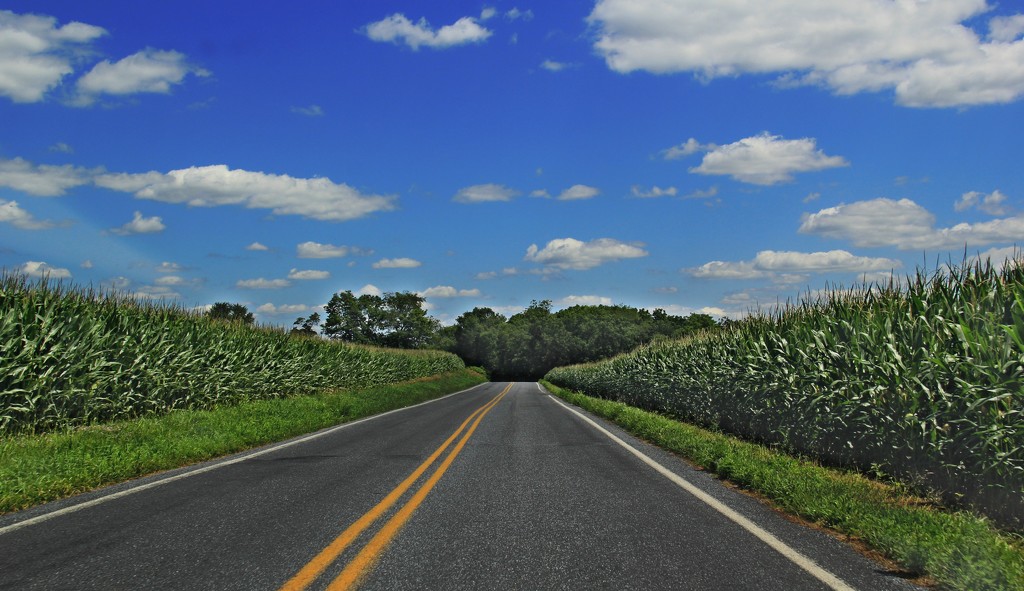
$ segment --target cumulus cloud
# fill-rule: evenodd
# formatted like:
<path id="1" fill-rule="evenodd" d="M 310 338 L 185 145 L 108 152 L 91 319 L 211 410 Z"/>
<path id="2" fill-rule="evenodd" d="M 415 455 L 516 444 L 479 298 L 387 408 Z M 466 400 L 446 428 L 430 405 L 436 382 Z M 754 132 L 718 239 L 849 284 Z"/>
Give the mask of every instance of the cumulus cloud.
<path id="1" fill-rule="evenodd" d="M 159 273 L 178 273 L 184 270 L 183 266 L 179 264 L 174 262 L 164 261 L 154 269 Z"/>
<path id="2" fill-rule="evenodd" d="M 236 281 L 236 287 L 243 289 L 278 289 L 288 287 L 292 284 L 286 279 L 268 279 L 260 277 L 262 278 L 242 280 Z"/>
<path id="3" fill-rule="evenodd" d="M 505 12 L 505 18 L 511 21 L 522 20 L 526 21 L 533 20 L 534 15 L 531 9 L 521 10 L 516 7 L 514 7 Z"/>
<path id="4" fill-rule="evenodd" d="M 52 266 L 44 262 L 38 261 L 28 261 L 15 269 L 20 273 L 30 277 L 56 279 L 66 279 L 72 277 L 71 272 L 67 269 Z"/>
<path id="5" fill-rule="evenodd" d="M 380 42 L 403 43 L 414 50 L 418 50 L 422 45 L 433 49 L 440 49 L 473 43 L 481 43 L 491 36 L 492 32 L 478 23 L 476 18 L 470 17 L 459 18 L 454 24 L 443 26 L 435 31 L 424 17 L 414 23 L 403 14 L 397 13 L 365 26 L 365 33 L 371 40 Z"/>
<path id="6" fill-rule="evenodd" d="M 559 72 L 574 66 L 574 64 L 564 62 L 560 62 L 550 59 L 546 59 L 541 63 L 540 67 L 545 70 L 553 72 Z"/>
<path id="7" fill-rule="evenodd" d="M 246 250 L 253 251 L 268 251 L 269 249 L 268 247 L 258 242 L 254 242 L 246 246 Z"/>
<path id="8" fill-rule="evenodd" d="M 307 241 L 297 245 L 296 249 L 298 258 L 316 258 L 320 259 L 327 258 L 339 258 L 347 256 L 353 250 L 346 246 L 338 246 L 330 244 L 325 244 L 312 241 Z"/>
<path id="9" fill-rule="evenodd" d="M 300 270 L 292 268 L 288 275 L 288 279 L 295 280 L 321 280 L 330 278 L 331 275 L 329 271 L 317 270 Z"/>
<path id="10" fill-rule="evenodd" d="M 385 258 L 373 263 L 372 267 L 376 269 L 387 268 L 415 268 L 423 265 L 420 261 L 410 258 L 403 257 L 399 258 L 393 258 L 391 259 Z"/>
<path id="11" fill-rule="evenodd" d="M 44 197 L 63 196 L 69 189 L 91 183 L 94 175 L 100 170 L 82 168 L 69 165 L 38 165 L 20 158 L 9 160 L 0 159 L 0 187 L 6 187 L 36 196 Z"/>
<path id="12" fill-rule="evenodd" d="M 366 284 L 354 293 L 357 295 L 369 295 L 378 296 L 382 295 L 383 291 L 376 286 L 372 284 Z"/>
<path id="13" fill-rule="evenodd" d="M 426 289 L 418 294 L 425 298 L 443 298 L 466 297 L 478 297 L 482 294 L 479 289 L 474 289 L 468 290 L 464 289 L 460 290 L 450 286 L 439 285 Z"/>
<path id="14" fill-rule="evenodd" d="M 608 297 L 593 295 L 569 295 L 554 302 L 556 306 L 562 307 L 581 306 L 611 306 L 613 303 L 612 299 Z"/>
<path id="15" fill-rule="evenodd" d="M 89 43 L 107 33 L 102 28 L 78 22 L 57 26 L 57 19 L 48 16 L 29 14 L 20 15 L 6 10 L 0 10 L 0 95 L 6 96 L 15 102 L 28 103 L 41 101 L 47 92 L 60 84 L 64 77 L 72 73 L 76 52 L 87 50 Z"/>
<path id="16" fill-rule="evenodd" d="M 157 278 L 154 282 L 157 286 L 173 287 L 192 286 L 201 284 L 203 280 L 197 279 L 190 279 L 175 275 L 166 275 Z"/>
<path id="17" fill-rule="evenodd" d="M 514 189 L 498 184 L 480 184 L 463 188 L 458 191 L 452 200 L 461 203 L 472 203 L 502 201 L 509 201 L 520 194 L 519 192 Z"/>
<path id="18" fill-rule="evenodd" d="M 963 211 L 968 209 L 975 208 L 988 214 L 996 216 L 1001 215 L 1007 215 L 1011 210 L 1005 203 L 1008 197 L 997 189 L 991 193 L 987 194 L 975 191 L 964 193 L 954 206 L 956 211 Z"/>
<path id="19" fill-rule="evenodd" d="M 650 190 L 643 190 L 639 185 L 634 185 L 631 190 L 633 196 L 639 198 L 656 198 L 665 196 L 674 197 L 679 193 L 677 187 L 671 186 L 664 189 L 654 185 Z"/>
<path id="20" fill-rule="evenodd" d="M 77 104 L 82 105 L 92 104 L 98 95 L 123 95 L 143 93 L 168 94 L 174 84 L 178 86 L 189 73 L 207 77 L 208 72 L 187 63 L 185 55 L 175 51 L 164 51 L 148 48 L 113 63 L 106 59 L 97 64 L 77 82 L 78 99 Z"/>
<path id="21" fill-rule="evenodd" d="M 856 256 L 845 250 L 806 253 L 802 252 L 765 250 L 758 252 L 753 260 L 736 262 L 712 261 L 698 267 L 683 271 L 697 278 L 734 279 L 782 278 L 789 274 L 842 272 L 862 272 L 894 269 L 902 266 L 901 262 L 893 259 Z"/>
<path id="22" fill-rule="evenodd" d="M 157 233 L 163 231 L 166 227 L 163 223 L 161 217 L 155 216 L 147 218 L 143 216 L 141 212 L 135 210 L 132 220 L 122 226 L 110 230 L 113 234 L 125 236 L 136 234 L 140 234 Z"/>
<path id="23" fill-rule="evenodd" d="M 291 315 L 298 314 L 304 314 L 313 310 L 314 308 L 304 304 L 290 304 L 278 305 L 268 302 L 257 307 L 256 312 L 267 315 L 280 315 L 287 314 Z"/>
<path id="24" fill-rule="evenodd" d="M 557 198 L 559 200 L 577 200 L 590 199 L 600 194 L 600 190 L 594 187 L 584 185 L 580 184 L 576 184 L 563 191 Z"/>
<path id="25" fill-rule="evenodd" d="M 989 35 L 984 41 L 966 22 L 982 19 L 991 6 L 984 0 L 969 0 L 878 2 L 871 0 L 828 2 L 813 0 L 706 2 L 702 0 L 599 0 L 588 18 L 598 31 L 595 47 L 612 70 L 623 73 L 638 70 L 660 73 L 690 72 L 707 81 L 720 77 L 748 74 L 778 74 L 783 85 L 820 85 L 840 95 L 891 90 L 898 104 L 915 107 L 951 107 L 1012 102 L 1024 95 L 1024 25 L 1020 14 L 989 19 Z"/>
<path id="26" fill-rule="evenodd" d="M 0 198 L 0 223 L 9 223 L 18 228 L 28 230 L 40 230 L 53 228 L 57 225 L 53 221 L 36 219 L 32 214 L 20 207 L 16 201 L 7 201 Z"/>
<path id="27" fill-rule="evenodd" d="M 625 259 L 648 256 L 641 243 L 626 243 L 610 238 L 601 238 L 586 242 L 571 238 L 551 239 L 543 249 L 534 244 L 530 245 L 524 259 L 557 269 L 587 270 L 609 262 Z"/>
<path id="28" fill-rule="evenodd" d="M 690 138 L 685 142 L 662 151 L 663 159 L 670 160 L 683 158 L 699 152 L 710 150 L 716 147 L 712 144 L 706 145 L 699 142 L 694 138 Z"/>
<path id="29" fill-rule="evenodd" d="M 905 250 L 913 250 L 929 248 L 952 248 L 975 247 L 998 243 L 1011 243 L 1020 240 L 1024 233 L 1024 216 L 1001 218 L 979 223 L 961 223 L 945 228 L 935 228 L 935 215 L 909 199 L 894 200 L 885 198 L 880 198 L 826 208 L 812 214 L 804 213 L 799 232 L 848 241 L 857 246 L 868 247 L 893 246 Z"/>
<path id="30" fill-rule="evenodd" d="M 394 210 L 393 197 L 363 194 L 348 185 L 334 183 L 329 178 L 319 177 L 308 179 L 228 168 L 226 165 L 211 165 L 171 171 L 165 174 L 157 172 L 134 174 L 103 174 L 96 177 L 95 184 L 109 189 L 132 193 L 138 198 L 203 207 L 239 205 L 252 209 L 269 209 L 277 215 L 300 215 L 307 218 L 328 221 L 343 221 L 359 218 L 378 211 Z"/>
<path id="31" fill-rule="evenodd" d="M 724 146 L 717 146 L 705 155 L 700 165 L 690 169 L 690 172 L 707 175 L 727 175 L 742 182 L 760 185 L 770 185 L 793 180 L 793 173 L 816 171 L 850 165 L 843 157 L 828 156 L 816 147 L 816 141 L 811 138 L 788 140 L 765 132 Z"/>

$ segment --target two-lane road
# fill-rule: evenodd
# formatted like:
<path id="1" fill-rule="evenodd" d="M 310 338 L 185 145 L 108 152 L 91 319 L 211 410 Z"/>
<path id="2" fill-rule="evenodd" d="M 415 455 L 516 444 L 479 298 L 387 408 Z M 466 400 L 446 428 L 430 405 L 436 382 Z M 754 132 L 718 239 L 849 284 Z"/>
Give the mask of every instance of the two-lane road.
<path id="1" fill-rule="evenodd" d="M 0 589 L 340 589 L 354 581 L 363 589 L 853 589 L 876 590 L 913 588 L 831 537 L 790 522 L 667 453 L 640 442 L 608 424 L 576 413 L 531 383 L 490 383 L 446 398 L 223 460 L 160 475 L 0 518 Z"/>

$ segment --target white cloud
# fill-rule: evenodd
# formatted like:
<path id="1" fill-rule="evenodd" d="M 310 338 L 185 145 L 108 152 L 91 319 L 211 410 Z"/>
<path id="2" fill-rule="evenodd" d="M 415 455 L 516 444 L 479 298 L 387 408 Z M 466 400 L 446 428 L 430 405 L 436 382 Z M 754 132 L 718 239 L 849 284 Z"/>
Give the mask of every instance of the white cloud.
<path id="1" fill-rule="evenodd" d="M 192 286 L 202 283 L 202 281 L 197 279 L 189 279 L 174 275 L 166 275 L 157 278 L 154 282 L 157 286 L 173 287 Z"/>
<path id="2" fill-rule="evenodd" d="M 379 21 L 366 25 L 365 32 L 371 40 L 381 42 L 404 43 L 415 51 L 422 46 L 439 49 L 472 43 L 481 43 L 492 35 L 491 31 L 479 25 L 474 17 L 462 17 L 452 24 L 444 26 L 437 30 L 433 29 L 424 17 L 414 23 L 401 13 L 396 13 Z"/>
<path id="3" fill-rule="evenodd" d="M 145 234 L 162 232 L 166 227 L 163 223 L 161 217 L 155 216 L 147 218 L 143 217 L 142 212 L 136 211 L 133 215 L 133 219 L 129 222 L 117 228 L 112 229 L 109 231 L 115 234 L 124 236 L 136 234 Z"/>
<path id="4" fill-rule="evenodd" d="M 685 142 L 662 151 L 664 159 L 669 160 L 680 159 L 698 152 L 706 151 L 717 147 L 712 144 L 706 145 L 700 143 L 694 138 L 690 138 Z"/>
<path id="5" fill-rule="evenodd" d="M 287 314 L 291 315 L 298 314 L 304 314 L 313 310 L 315 308 L 302 304 L 293 304 L 277 305 L 268 302 L 257 307 L 256 312 L 267 315 L 280 315 Z"/>
<path id="6" fill-rule="evenodd" d="M 496 278 L 498 276 L 498 272 L 490 271 L 488 272 L 480 272 L 476 274 L 474 278 L 477 280 L 488 280 Z"/>
<path id="7" fill-rule="evenodd" d="M 266 279 L 261 277 L 256 279 L 240 280 L 236 282 L 236 287 L 243 289 L 278 289 L 288 287 L 292 284 L 286 279 Z"/>
<path id="8" fill-rule="evenodd" d="M 676 196 L 678 192 L 677 188 L 673 186 L 663 189 L 657 186 L 653 186 L 650 190 L 645 190 L 635 184 L 631 189 L 632 195 L 638 198 L 656 198 L 666 196 L 672 197 Z"/>
<path id="9" fill-rule="evenodd" d="M 482 294 L 479 289 L 464 290 L 466 289 L 458 290 L 451 286 L 444 286 L 440 285 L 426 289 L 418 294 L 425 298 L 442 298 L 465 297 L 478 297 Z"/>
<path id="10" fill-rule="evenodd" d="M 0 187 L 7 187 L 36 196 L 47 197 L 60 196 L 66 194 L 67 190 L 79 186 L 89 184 L 98 170 L 90 170 L 69 165 L 36 165 L 19 157 L 12 160 L 0 159 Z"/>
<path id="11" fill-rule="evenodd" d="M 61 83 L 62 79 L 73 71 L 74 52 L 87 48 L 87 44 L 107 33 L 104 29 L 78 22 L 72 22 L 59 27 L 55 18 L 42 15 L 27 14 L 21 15 L 5 10 L 0 10 L 0 95 L 9 97 L 15 102 L 26 103 L 42 101 L 47 92 Z"/>
<path id="12" fill-rule="evenodd" d="M 824 209 L 812 214 L 805 214 L 798 232 L 851 241 L 855 246 L 869 247 L 892 246 L 905 250 L 933 248 L 962 248 L 966 245 L 970 248 L 996 243 L 1012 243 L 1024 237 L 1024 216 L 1001 218 L 975 224 L 960 223 L 948 228 L 935 228 L 935 215 L 909 199 L 894 200 L 879 198 Z"/>
<path id="13" fill-rule="evenodd" d="M 258 242 L 253 242 L 246 247 L 246 250 L 253 251 L 268 251 L 269 249 L 268 247 Z"/>
<path id="14" fill-rule="evenodd" d="M 719 192 L 719 188 L 717 186 L 713 186 L 707 189 L 698 189 L 682 197 L 682 199 L 691 200 L 711 199 L 717 196 Z"/>
<path id="15" fill-rule="evenodd" d="M 174 262 L 164 261 L 155 269 L 159 273 L 178 273 L 184 270 L 183 266 L 179 264 Z"/>
<path id="16" fill-rule="evenodd" d="M 520 194 L 518 191 L 499 184 L 481 184 L 467 187 L 460 189 L 453 198 L 453 201 L 461 203 L 472 203 L 502 201 L 509 201 Z"/>
<path id="17" fill-rule="evenodd" d="M 297 280 L 321 280 L 330 278 L 331 275 L 329 271 L 317 270 L 300 270 L 292 268 L 288 275 L 288 279 Z"/>
<path id="18" fill-rule="evenodd" d="M 612 299 L 608 297 L 593 295 L 569 295 L 554 302 L 556 306 L 562 307 L 581 306 L 609 306 L 613 305 Z"/>
<path id="19" fill-rule="evenodd" d="M 253 209 L 269 209 L 277 215 L 299 215 L 313 219 L 329 221 L 343 221 L 359 218 L 378 211 L 394 210 L 393 197 L 363 194 L 348 185 L 335 183 L 323 176 L 309 179 L 242 170 L 231 170 L 225 165 L 212 165 L 171 171 L 166 174 L 155 172 L 136 174 L 104 174 L 96 177 L 96 184 L 109 189 L 132 193 L 138 198 L 201 207 L 240 205 Z"/>
<path id="20" fill-rule="evenodd" d="M 74 150 L 72 146 L 64 142 L 57 142 L 49 147 L 49 151 L 54 152 L 69 154 L 73 154 Z"/>
<path id="21" fill-rule="evenodd" d="M 48 220 L 38 220 L 30 213 L 20 207 L 16 201 L 7 201 L 0 198 L 0 223 L 4 222 L 9 223 L 18 228 L 28 230 L 40 230 L 54 228 L 56 224 Z"/>
<path id="22" fill-rule="evenodd" d="M 411 258 L 404 257 L 391 259 L 385 258 L 373 263 L 372 267 L 376 269 L 387 268 L 414 268 L 419 267 L 423 264 L 419 261 Z"/>
<path id="23" fill-rule="evenodd" d="M 325 113 L 321 106 L 314 104 L 306 107 L 291 107 L 291 112 L 311 117 L 316 117 L 323 116 Z"/>
<path id="24" fill-rule="evenodd" d="M 996 190 L 989 194 L 973 191 L 964 193 L 961 197 L 955 204 L 955 210 L 959 212 L 971 208 L 975 208 L 988 214 L 996 216 L 1001 215 L 1006 215 L 1012 210 L 1005 203 L 1007 196 L 998 190 Z"/>
<path id="25" fill-rule="evenodd" d="M 644 257 L 648 255 L 640 243 L 626 243 L 610 238 L 603 238 L 585 242 L 570 238 L 550 240 L 542 250 L 535 244 L 530 245 L 524 259 L 558 269 L 587 270 L 606 263 L 624 259 Z"/>
<path id="26" fill-rule="evenodd" d="M 521 10 L 516 7 L 511 8 L 504 15 L 506 19 L 513 21 L 522 19 L 526 21 L 533 20 L 534 15 L 531 9 Z"/>
<path id="27" fill-rule="evenodd" d="M 742 182 L 760 185 L 771 185 L 792 180 L 794 173 L 816 171 L 850 165 L 843 157 L 828 156 L 816 148 L 816 142 L 812 137 L 789 141 L 765 132 L 724 146 L 718 146 L 706 154 L 698 167 L 691 168 L 690 172 L 708 175 L 727 175 Z"/>
<path id="28" fill-rule="evenodd" d="M 807 253 L 802 252 L 765 250 L 758 252 L 753 260 L 736 262 L 712 261 L 699 267 L 683 270 L 688 274 L 700 278 L 727 279 L 748 279 L 769 278 L 780 279 L 784 282 L 790 282 L 785 275 L 808 273 L 886 271 L 903 266 L 901 262 L 893 259 L 856 256 L 843 250 Z"/>
<path id="29" fill-rule="evenodd" d="M 546 59 L 541 63 L 540 67 L 545 70 L 553 72 L 559 72 L 574 66 L 574 64 Z"/>
<path id="30" fill-rule="evenodd" d="M 538 189 L 530 192 L 530 196 L 536 198 L 550 198 L 551 196 L 549 192 L 545 189 Z"/>
<path id="31" fill-rule="evenodd" d="M 16 269 L 20 273 L 30 277 L 56 279 L 64 279 L 71 278 L 71 272 L 65 268 L 54 267 L 44 262 L 36 261 L 28 261 Z"/>
<path id="32" fill-rule="evenodd" d="M 303 243 L 298 244 L 296 248 L 298 258 L 339 258 L 347 256 L 351 250 L 348 246 L 337 246 L 330 244 L 324 244 L 312 241 L 308 241 Z"/>
<path id="33" fill-rule="evenodd" d="M 988 261 L 996 268 L 1002 269 L 1009 261 L 1022 261 L 1022 252 L 1019 246 L 1000 247 L 990 249 L 980 253 L 976 256 L 970 258 L 971 262 L 979 260 L 983 262 Z"/>
<path id="34" fill-rule="evenodd" d="M 1011 102 L 1024 95 L 1024 41 L 1019 38 L 1024 25 L 1019 15 L 989 19 L 989 36 L 985 42 L 965 23 L 982 18 L 992 7 L 984 0 L 968 0 L 879 2 L 871 0 L 828 2 L 812 0 L 706 2 L 702 0 L 599 0 L 588 19 L 598 30 L 597 50 L 604 56 L 608 67 L 620 73 L 642 70 L 658 73 L 691 72 L 704 80 L 746 74 L 779 74 L 783 85 L 819 84 L 839 95 L 890 90 L 900 104 L 917 107 L 948 107 Z"/>
<path id="35" fill-rule="evenodd" d="M 84 269 L 92 269 L 94 266 L 91 260 L 87 259 L 80 264 L 80 267 Z"/>
<path id="36" fill-rule="evenodd" d="M 92 103 L 99 94 L 124 95 L 142 93 L 168 94 L 172 86 L 180 84 L 187 74 L 191 73 L 202 76 L 210 75 L 206 71 L 188 64 L 184 55 L 175 51 L 164 51 L 148 48 L 113 63 L 107 60 L 98 63 L 86 74 L 77 81 L 77 89 L 79 93 L 78 104 L 86 105 Z"/>
<path id="37" fill-rule="evenodd" d="M 180 299 L 181 295 L 169 287 L 156 285 L 152 286 L 144 285 L 132 291 L 132 296 L 139 298 L 153 300 L 159 300 Z"/>
<path id="38" fill-rule="evenodd" d="M 757 269 L 752 262 L 729 262 L 716 260 L 704 264 L 697 268 L 684 269 L 685 272 L 694 277 L 701 278 L 724 279 L 754 279 L 770 277 L 772 275 L 765 270 Z"/>
<path id="39" fill-rule="evenodd" d="M 563 191 L 557 198 L 559 200 L 580 200 L 593 198 L 601 193 L 597 188 L 580 184 L 576 184 Z"/>
<path id="40" fill-rule="evenodd" d="M 380 296 L 384 292 L 376 286 L 372 284 L 366 284 L 357 291 L 356 291 L 355 295 L 359 296 L 362 295 L 367 295 Z"/>

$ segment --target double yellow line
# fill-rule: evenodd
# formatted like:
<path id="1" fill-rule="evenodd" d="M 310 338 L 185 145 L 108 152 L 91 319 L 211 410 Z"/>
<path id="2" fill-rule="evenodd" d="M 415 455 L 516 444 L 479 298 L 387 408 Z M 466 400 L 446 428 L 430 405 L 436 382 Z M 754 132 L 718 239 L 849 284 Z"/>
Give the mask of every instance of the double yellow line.
<path id="1" fill-rule="evenodd" d="M 405 504 L 388 520 L 330 584 L 327 589 L 333 591 L 352 588 L 371 569 L 387 546 L 394 538 L 431 491 L 466 444 L 485 415 L 506 395 L 514 384 L 510 383 L 502 392 L 471 414 L 445 442 L 380 502 L 352 524 L 281 587 L 280 591 L 301 591 L 311 583 L 368 528 L 383 515 L 398 501 L 461 434 L 461 438 L 451 452 Z"/>

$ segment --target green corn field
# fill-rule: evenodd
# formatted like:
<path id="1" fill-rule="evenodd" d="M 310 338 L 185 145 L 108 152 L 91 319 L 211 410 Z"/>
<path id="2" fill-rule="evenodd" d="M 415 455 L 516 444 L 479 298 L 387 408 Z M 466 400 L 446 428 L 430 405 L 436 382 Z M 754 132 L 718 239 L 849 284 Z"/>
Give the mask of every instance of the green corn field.
<path id="1" fill-rule="evenodd" d="M 545 377 L 552 383 L 600 397 L 617 400 L 818 459 L 829 465 L 845 466 L 895 478 L 959 506 L 968 506 L 1014 528 L 1024 527 L 1024 268 L 1017 260 L 997 269 L 987 261 L 948 267 L 930 274 L 920 271 L 905 280 L 836 290 L 772 312 L 758 312 L 729 328 L 675 342 L 655 343 L 606 361 L 554 369 Z"/>
<path id="2" fill-rule="evenodd" d="M 386 350 L 290 336 L 285 331 L 209 320 L 204 315 L 169 306 L 143 303 L 121 294 L 79 289 L 7 274 L 0 276 L 0 434 L 39 432 L 162 413 L 177 409 L 198 409 L 250 400 L 320 392 L 327 389 L 353 388 L 396 382 L 457 370 L 465 366 L 457 356 L 443 352 Z"/>

